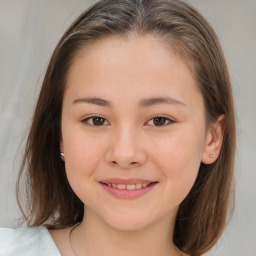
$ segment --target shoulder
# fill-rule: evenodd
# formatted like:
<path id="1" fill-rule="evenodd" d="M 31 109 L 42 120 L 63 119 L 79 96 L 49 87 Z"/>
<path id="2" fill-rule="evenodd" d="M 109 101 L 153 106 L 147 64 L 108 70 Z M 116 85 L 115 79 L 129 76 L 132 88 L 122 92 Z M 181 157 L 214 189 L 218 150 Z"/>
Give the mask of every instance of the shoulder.
<path id="1" fill-rule="evenodd" d="M 0 256 L 4 255 L 8 256 L 15 255 L 24 255 L 28 256 L 37 255 L 61 256 L 57 248 L 48 231 L 45 227 L 41 226 L 42 227 L 23 227 L 15 229 L 7 228 L 0 228 Z"/>

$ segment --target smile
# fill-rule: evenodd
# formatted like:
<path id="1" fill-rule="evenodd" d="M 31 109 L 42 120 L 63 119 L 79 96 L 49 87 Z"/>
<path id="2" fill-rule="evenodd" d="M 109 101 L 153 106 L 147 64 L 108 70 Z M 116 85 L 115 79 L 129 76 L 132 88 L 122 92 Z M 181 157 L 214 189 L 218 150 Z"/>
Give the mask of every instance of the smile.
<path id="1" fill-rule="evenodd" d="M 151 183 L 135 184 L 114 184 L 108 183 L 107 185 L 110 187 L 112 187 L 123 190 L 127 189 L 128 190 L 132 190 L 144 188 L 150 185 Z"/>
<path id="2" fill-rule="evenodd" d="M 142 196 L 150 192 L 158 183 L 159 182 L 152 182 L 144 180 L 129 180 L 111 179 L 113 180 L 108 180 L 99 182 L 99 183 L 104 190 L 105 191 L 112 196 L 116 198 L 123 199 L 134 199 Z"/>

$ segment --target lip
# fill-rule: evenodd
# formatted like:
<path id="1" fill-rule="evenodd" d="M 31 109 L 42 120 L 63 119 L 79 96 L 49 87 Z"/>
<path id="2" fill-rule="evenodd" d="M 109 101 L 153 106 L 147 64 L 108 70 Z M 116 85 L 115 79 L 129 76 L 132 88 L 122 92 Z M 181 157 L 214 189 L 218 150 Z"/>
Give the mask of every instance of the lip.
<path id="1" fill-rule="evenodd" d="M 137 184 L 150 183 L 157 182 L 153 180 L 140 179 L 134 178 L 125 179 L 117 178 L 108 178 L 110 179 L 101 180 L 98 182 L 109 184 L 124 184 L 128 185 L 133 184 Z"/>
<path id="2" fill-rule="evenodd" d="M 153 181 L 142 179 L 124 179 L 116 178 L 112 178 L 110 179 L 106 179 L 99 182 L 102 188 L 115 198 L 124 199 L 134 199 L 142 196 L 150 192 L 158 183 L 157 181 Z M 132 190 L 126 189 L 119 189 L 111 186 L 111 187 L 106 184 L 124 184 L 128 185 L 133 184 L 142 184 L 144 183 L 152 183 L 146 187 L 142 187 L 141 189 L 136 189 Z"/>

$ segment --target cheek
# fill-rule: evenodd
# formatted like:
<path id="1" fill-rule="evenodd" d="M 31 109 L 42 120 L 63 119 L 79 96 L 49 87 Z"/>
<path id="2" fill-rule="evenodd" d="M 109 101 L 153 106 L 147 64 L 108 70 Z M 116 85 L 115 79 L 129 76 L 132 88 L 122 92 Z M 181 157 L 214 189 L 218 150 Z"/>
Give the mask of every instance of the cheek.
<path id="1" fill-rule="evenodd" d="M 165 142 L 161 143 L 159 141 L 154 153 L 156 157 L 154 158 L 155 162 L 154 163 L 160 171 L 162 175 L 162 181 L 164 184 L 162 193 L 161 204 L 170 207 L 178 206 L 186 197 L 194 184 L 197 177 L 201 161 L 199 148 L 200 148 L 196 142 L 196 140 L 188 138 L 184 136 L 175 136 L 175 138 L 165 140 Z"/>
<path id="2" fill-rule="evenodd" d="M 168 186 L 178 189 L 183 189 L 188 192 L 192 187 L 197 176 L 201 161 L 202 147 L 202 143 L 196 135 L 194 136 L 187 135 L 191 133 L 178 133 L 173 136 L 168 137 L 170 138 L 165 138 L 165 140 L 158 140 L 152 148 L 155 150 L 151 153 L 152 156 L 155 155 L 154 162 L 162 172 L 163 176 L 166 180 Z"/>
<path id="3" fill-rule="evenodd" d="M 65 163 L 67 175 L 69 180 L 74 183 L 80 180 L 86 181 L 89 178 L 93 178 L 94 171 L 95 171 L 103 158 L 104 153 L 104 149 L 103 144 L 104 146 L 103 138 L 88 135 L 86 136 L 82 133 L 77 131 L 77 132 L 74 131 L 72 136 L 66 136 L 66 138 L 64 133 L 63 139 L 65 151 Z"/>
<path id="4" fill-rule="evenodd" d="M 92 136 L 84 136 L 83 133 L 76 132 L 71 136 L 63 136 L 64 145 L 65 149 L 65 166 L 67 178 L 71 187 L 74 192 L 86 206 L 87 203 L 89 205 L 93 204 L 94 193 L 96 184 L 95 179 L 95 175 L 98 175 L 95 171 L 103 158 L 103 154 L 104 147 L 103 138 L 95 138 Z"/>

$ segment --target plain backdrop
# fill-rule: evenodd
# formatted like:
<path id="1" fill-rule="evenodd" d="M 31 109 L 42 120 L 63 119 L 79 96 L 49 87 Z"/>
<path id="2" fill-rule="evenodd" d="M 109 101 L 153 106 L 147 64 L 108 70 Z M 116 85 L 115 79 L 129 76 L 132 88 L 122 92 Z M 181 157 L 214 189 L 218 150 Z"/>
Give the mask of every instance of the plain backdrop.
<path id="1" fill-rule="evenodd" d="M 7 227 L 17 227 L 20 215 L 15 198 L 15 185 L 20 157 L 22 139 L 26 134 L 46 67 L 52 52 L 60 37 L 73 20 L 87 7 L 95 1 L 77 0 L 0 0 L 0 226 Z M 256 149 L 256 68 L 256 0 L 192 0 L 188 2 L 196 7 L 207 19 L 212 25 L 220 38 L 229 67 L 234 90 L 238 129 L 238 142 L 236 164 L 236 209 L 232 220 L 218 244 L 208 255 L 217 256 L 256 256 L 256 237 L 255 233 L 256 223 Z"/>

